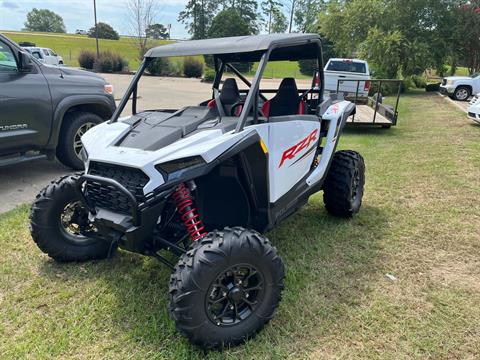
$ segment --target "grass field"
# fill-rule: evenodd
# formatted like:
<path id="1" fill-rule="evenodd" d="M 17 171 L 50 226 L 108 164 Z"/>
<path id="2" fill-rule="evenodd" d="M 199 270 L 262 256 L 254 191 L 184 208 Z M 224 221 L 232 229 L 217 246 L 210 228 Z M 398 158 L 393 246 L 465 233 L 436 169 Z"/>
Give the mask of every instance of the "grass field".
<path id="1" fill-rule="evenodd" d="M 267 235 L 277 247 L 287 266 L 286 290 L 277 315 L 257 338 L 240 347 L 205 353 L 193 347 L 176 332 L 167 312 L 167 288 L 169 272 L 155 260 L 120 251 L 113 260 L 80 264 L 57 264 L 41 253 L 32 242 L 28 230 L 28 205 L 0 216 L 0 338 L 0 358 L 126 359 L 299 359 L 347 358 L 384 359 L 427 358 L 435 359 L 480 358 L 480 129 L 436 94 L 411 93 L 401 98 L 399 126 L 390 130 L 372 129 L 347 129 L 341 141 L 341 148 L 355 149 L 364 155 L 367 167 L 367 181 L 363 207 L 359 215 L 350 220 L 337 219 L 327 215 L 323 207 L 321 194 L 314 196 L 308 205 Z M 385 274 L 392 274 L 396 280 L 389 279 Z"/>
<path id="2" fill-rule="evenodd" d="M 79 66 L 77 59 L 81 50 L 89 50 L 96 51 L 95 39 L 81 35 L 44 33 L 22 32 L 6 31 L 0 30 L 0 33 L 2 33 L 16 42 L 28 41 L 33 42 L 38 46 L 51 48 L 63 57 L 66 64 L 70 66 Z M 130 70 L 135 70 L 139 67 L 138 52 L 131 38 L 121 36 L 120 40 L 107 40 L 99 39 L 99 45 L 100 51 L 104 51 L 108 50 L 120 54 L 128 61 Z M 277 78 L 290 77 L 305 78 L 305 75 L 300 74 L 297 62 L 285 62 L 269 63 L 265 73 L 265 77 L 273 77 Z M 170 41 L 151 41 L 151 46 L 164 44 Z M 198 58 L 203 62 L 203 57 Z M 177 58 L 172 61 L 178 61 Z"/>

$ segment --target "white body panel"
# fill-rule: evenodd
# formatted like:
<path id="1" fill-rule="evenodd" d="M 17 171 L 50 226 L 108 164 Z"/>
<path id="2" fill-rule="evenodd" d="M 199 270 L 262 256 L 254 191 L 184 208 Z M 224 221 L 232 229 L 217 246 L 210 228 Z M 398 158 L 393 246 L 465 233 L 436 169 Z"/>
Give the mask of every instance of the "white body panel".
<path id="1" fill-rule="evenodd" d="M 94 127 L 85 134 L 82 139 L 88 158 L 86 165 L 87 170 L 91 160 L 141 169 L 150 179 L 143 190 L 146 195 L 163 184 L 165 180 L 159 171 L 155 170 L 155 165 L 173 160 L 194 156 L 200 156 L 208 163 L 213 161 L 234 145 L 253 132 L 257 132 L 268 149 L 269 157 L 269 196 L 270 202 L 274 202 L 284 195 L 303 178 L 308 174 L 311 169 L 320 135 L 320 121 L 316 121 L 314 116 L 303 117 L 299 115 L 298 119 L 247 126 L 242 132 L 237 133 L 233 131 L 224 133 L 219 129 L 207 129 L 181 139 L 169 145 L 154 151 L 149 151 L 140 149 L 116 146 L 119 141 L 131 128 L 129 124 L 121 121 L 111 124 L 107 122 Z M 311 186 L 322 179 L 334 150 L 336 144 L 338 132 L 338 123 L 342 120 L 343 112 L 354 105 L 347 101 L 342 101 L 331 106 L 323 116 L 324 121 L 328 119 L 331 123 L 319 166 L 315 170 L 307 179 L 307 184 Z"/>

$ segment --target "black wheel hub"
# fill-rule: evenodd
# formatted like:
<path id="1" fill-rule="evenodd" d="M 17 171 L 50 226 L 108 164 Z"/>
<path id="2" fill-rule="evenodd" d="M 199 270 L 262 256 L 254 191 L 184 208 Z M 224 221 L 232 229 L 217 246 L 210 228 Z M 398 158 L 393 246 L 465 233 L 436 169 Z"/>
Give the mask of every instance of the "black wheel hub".
<path id="1" fill-rule="evenodd" d="M 262 274 L 254 267 L 246 264 L 232 266 L 220 274 L 211 285 L 207 293 L 206 304 L 207 315 L 212 322 L 219 326 L 227 326 L 236 325 L 250 316 L 256 309 L 261 302 L 264 290 L 264 282 Z"/>

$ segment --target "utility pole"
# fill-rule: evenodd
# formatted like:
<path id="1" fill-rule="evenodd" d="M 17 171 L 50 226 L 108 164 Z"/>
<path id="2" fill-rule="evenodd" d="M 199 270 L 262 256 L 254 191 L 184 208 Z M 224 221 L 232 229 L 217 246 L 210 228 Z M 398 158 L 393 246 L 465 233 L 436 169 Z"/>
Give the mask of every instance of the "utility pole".
<path id="1" fill-rule="evenodd" d="M 96 6 L 96 0 L 93 0 L 94 8 L 94 15 L 95 27 L 95 31 L 96 45 L 97 59 L 99 56 L 99 50 L 98 33 L 97 19 Z"/>

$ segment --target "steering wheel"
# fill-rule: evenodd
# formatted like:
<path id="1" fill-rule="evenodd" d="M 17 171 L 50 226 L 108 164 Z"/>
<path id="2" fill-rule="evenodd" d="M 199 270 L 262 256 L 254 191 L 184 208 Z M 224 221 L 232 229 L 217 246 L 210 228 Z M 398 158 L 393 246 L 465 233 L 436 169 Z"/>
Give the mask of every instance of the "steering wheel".
<path id="1" fill-rule="evenodd" d="M 237 116 L 236 113 L 236 111 L 239 106 L 243 106 L 245 103 L 244 99 L 233 104 L 230 111 L 230 116 Z M 257 111 L 259 115 L 263 117 L 264 115 L 261 111 L 261 110 L 257 108 Z"/>

